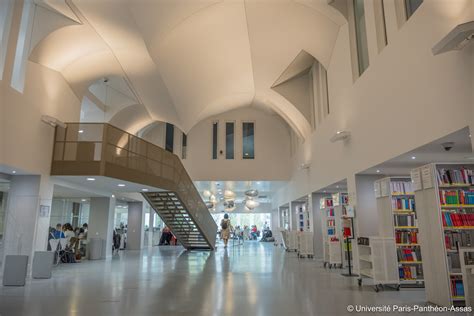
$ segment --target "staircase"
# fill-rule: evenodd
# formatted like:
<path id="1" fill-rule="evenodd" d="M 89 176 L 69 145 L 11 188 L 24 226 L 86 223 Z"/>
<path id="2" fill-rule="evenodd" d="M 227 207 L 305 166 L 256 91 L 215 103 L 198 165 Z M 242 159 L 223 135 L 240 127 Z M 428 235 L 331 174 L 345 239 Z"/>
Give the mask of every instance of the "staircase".
<path id="1" fill-rule="evenodd" d="M 197 225 L 190 212 L 188 212 L 182 202 L 174 192 L 146 192 L 148 193 L 141 193 L 157 213 L 184 247 L 189 250 L 196 249 L 213 249 L 213 243 L 207 239 L 200 226 Z"/>
<path id="2" fill-rule="evenodd" d="M 149 186 L 156 188 L 156 192 L 141 192 L 144 197 L 162 219 L 183 246 L 187 249 L 201 249 L 214 250 L 216 240 L 217 226 L 195 186 L 178 157 L 162 148 L 106 123 L 67 123 L 66 127 L 56 127 L 51 176 L 99 176 L 122 180 Z"/>

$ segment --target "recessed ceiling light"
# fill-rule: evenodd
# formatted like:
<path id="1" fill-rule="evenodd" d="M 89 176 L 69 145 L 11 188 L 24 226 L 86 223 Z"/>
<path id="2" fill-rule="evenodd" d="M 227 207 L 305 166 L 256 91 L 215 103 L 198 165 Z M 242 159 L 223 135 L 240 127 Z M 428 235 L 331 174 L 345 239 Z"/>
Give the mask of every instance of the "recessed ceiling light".
<path id="1" fill-rule="evenodd" d="M 142 191 L 144 192 L 148 192 L 149 190 L 145 188 L 143 188 Z"/>
<path id="2" fill-rule="evenodd" d="M 339 188 L 339 185 L 336 185 L 336 188 Z"/>
<path id="3" fill-rule="evenodd" d="M 469 134 L 470 139 L 471 138 L 471 134 Z"/>
<path id="4" fill-rule="evenodd" d="M 323 190 L 323 193 L 326 193 L 326 190 Z"/>
<path id="5" fill-rule="evenodd" d="M 85 202 L 86 202 L 86 199 L 83 199 L 80 201 Z"/>
<path id="6" fill-rule="evenodd" d="M 96 179 L 92 177 L 89 177 L 85 179 L 88 181 L 95 181 Z"/>
<path id="7" fill-rule="evenodd" d="M 110 196 L 113 198 L 115 198 L 115 195 L 113 194 Z"/>
<path id="8" fill-rule="evenodd" d="M 119 187 L 125 187 L 125 184 L 119 183 L 121 184 L 118 184 Z"/>
<path id="9" fill-rule="evenodd" d="M 14 170 L 13 169 L 12 174 L 16 174 L 16 170 Z"/>
<path id="10" fill-rule="evenodd" d="M 82 134 L 84 131 L 83 130 L 79 130 L 78 133 Z"/>
<path id="11" fill-rule="evenodd" d="M 380 173 L 380 170 L 378 169 L 375 171 L 378 173 Z"/>
<path id="12" fill-rule="evenodd" d="M 416 156 L 412 156 L 411 159 L 414 160 L 416 159 Z"/>

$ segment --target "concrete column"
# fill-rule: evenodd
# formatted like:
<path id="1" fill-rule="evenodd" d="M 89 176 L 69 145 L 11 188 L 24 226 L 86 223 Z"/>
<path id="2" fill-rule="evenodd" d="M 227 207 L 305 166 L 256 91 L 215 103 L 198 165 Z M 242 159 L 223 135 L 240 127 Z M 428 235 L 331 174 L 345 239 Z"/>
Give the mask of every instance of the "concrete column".
<path id="1" fill-rule="evenodd" d="M 142 249 L 143 245 L 144 235 L 144 215 L 145 215 L 143 202 L 128 202 L 128 213 L 127 246 L 127 250 L 137 250 Z"/>
<path id="2" fill-rule="evenodd" d="M 106 258 L 112 257 L 112 251 L 113 225 L 115 206 L 116 202 L 115 198 L 101 197 L 94 197 L 90 199 L 90 210 L 88 228 L 88 238 L 100 238 L 106 240 Z"/>
<path id="3" fill-rule="evenodd" d="M 19 175 L 11 177 L 10 189 L 6 206 L 6 210 L 4 244 L 4 255 L 28 255 L 31 261 L 34 251 L 39 251 L 46 250 L 49 230 L 50 211 L 52 202 L 53 188 L 48 176 L 39 176 Z"/>

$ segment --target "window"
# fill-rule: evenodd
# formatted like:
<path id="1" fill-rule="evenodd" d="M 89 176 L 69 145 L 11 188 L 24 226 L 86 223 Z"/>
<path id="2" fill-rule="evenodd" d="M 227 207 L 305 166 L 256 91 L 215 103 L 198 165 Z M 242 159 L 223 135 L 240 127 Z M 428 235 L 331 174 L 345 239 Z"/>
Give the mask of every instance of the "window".
<path id="1" fill-rule="evenodd" d="M 409 19 L 418 8 L 423 2 L 423 0 L 405 0 L 405 6 L 407 19 Z"/>
<path id="2" fill-rule="evenodd" d="M 252 122 L 243 122 L 242 130 L 243 140 L 243 159 L 254 159 L 254 123 Z"/>
<path id="3" fill-rule="evenodd" d="M 212 133 L 212 159 L 217 159 L 218 143 L 218 122 L 213 122 Z"/>
<path id="4" fill-rule="evenodd" d="M 386 27 L 385 13 L 384 2 L 383 0 L 375 0 L 374 3 L 375 20 L 378 51 L 380 52 L 388 43 Z"/>
<path id="5" fill-rule="evenodd" d="M 32 0 L 25 0 L 23 3 L 23 7 L 22 11 L 16 49 L 15 54 L 11 82 L 11 86 L 16 90 L 21 93 L 23 93 L 24 87 L 26 70 L 28 58 L 29 47 L 31 40 L 32 31 L 33 23 L 33 17 L 35 9 L 35 5 Z"/>
<path id="6" fill-rule="evenodd" d="M 353 4 L 354 10 L 355 32 L 356 38 L 357 52 L 359 75 L 360 75 L 368 68 L 369 64 L 369 60 L 366 29 L 365 19 L 364 0 L 354 0 Z"/>
<path id="7" fill-rule="evenodd" d="M 234 159 L 234 122 L 226 122 L 226 159 Z"/>
<path id="8" fill-rule="evenodd" d="M 0 80 L 3 80 L 3 75 L 4 69 L 8 43 L 11 24 L 13 7 L 13 1 L 11 0 L 4 1 L 0 1 Z"/>
<path id="9" fill-rule="evenodd" d="M 174 143 L 174 125 L 169 123 L 166 123 L 166 130 L 165 149 L 170 152 L 173 153 Z"/>
<path id="10" fill-rule="evenodd" d="M 182 159 L 186 159 L 187 149 L 187 135 L 183 133 L 182 136 L 182 146 L 181 150 L 182 148 L 181 157 Z"/>

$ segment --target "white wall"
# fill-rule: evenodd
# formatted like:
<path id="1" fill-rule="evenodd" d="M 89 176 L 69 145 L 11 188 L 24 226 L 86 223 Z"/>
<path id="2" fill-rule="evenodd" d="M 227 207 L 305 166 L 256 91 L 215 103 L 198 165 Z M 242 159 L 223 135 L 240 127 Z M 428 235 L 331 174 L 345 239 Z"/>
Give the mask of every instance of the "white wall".
<path id="1" fill-rule="evenodd" d="M 188 140 L 187 159 L 182 161 L 193 180 L 287 180 L 290 175 L 290 137 L 287 125 L 274 113 L 261 110 L 255 107 L 248 107 L 227 112 L 202 121 L 192 128 L 188 134 Z M 242 159 L 242 121 L 255 121 L 255 160 Z M 234 160 L 225 160 L 225 121 L 235 121 Z M 218 159 L 212 160 L 212 122 L 219 120 L 218 140 Z M 222 149 L 223 155 L 219 154 Z"/>
<path id="2" fill-rule="evenodd" d="M 459 23 L 465 22 L 472 6 L 472 1 L 425 1 L 411 18 L 397 31 L 389 34 L 389 44 L 378 55 L 374 55 L 376 40 L 369 37 L 370 67 L 353 84 L 352 77 L 348 25 L 341 26 L 328 71 L 330 114 L 314 132 L 310 140 L 301 145 L 293 160 L 292 178 L 288 185 L 279 192 L 276 207 L 298 197 L 343 179 L 466 126 L 472 124 L 473 90 L 472 68 L 466 66 L 471 65 L 474 58 L 472 49 L 435 56 L 431 55 L 431 47 Z M 332 143 L 328 140 L 340 129 L 348 130 L 353 134 L 348 144 L 340 142 Z M 311 160 L 311 170 L 297 170 L 298 164 Z M 395 15 L 394 8 L 386 7 L 387 17 Z M 368 33 L 375 35 L 374 29 Z"/>
<path id="3" fill-rule="evenodd" d="M 36 174 L 49 174 L 52 156 L 54 129 L 40 121 L 42 115 L 49 115 L 64 121 L 79 121 L 80 113 L 80 102 L 74 94 L 62 76 L 57 72 L 32 62 L 27 62 L 24 92 L 20 93 L 10 87 L 18 30 L 21 14 L 21 2 L 17 1 L 15 6 L 6 59 L 5 73 L 0 84 L 0 164 L 6 164 Z"/>

